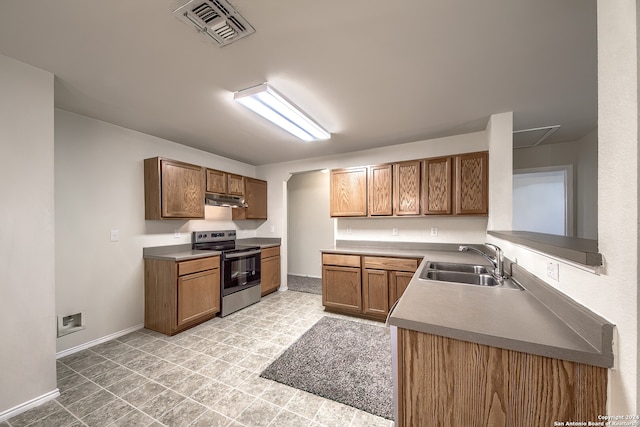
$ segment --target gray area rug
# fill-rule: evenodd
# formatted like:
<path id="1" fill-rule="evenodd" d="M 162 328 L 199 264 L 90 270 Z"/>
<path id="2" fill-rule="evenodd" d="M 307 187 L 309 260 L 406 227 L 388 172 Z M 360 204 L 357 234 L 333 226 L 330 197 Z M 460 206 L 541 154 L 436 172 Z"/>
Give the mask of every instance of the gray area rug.
<path id="1" fill-rule="evenodd" d="M 325 316 L 294 343 L 276 360 L 261 373 L 261 377 L 273 380 L 362 410 L 389 419 L 393 419 L 393 400 L 390 339 L 388 328 Z"/>
<path id="2" fill-rule="evenodd" d="M 316 278 L 303 276 L 291 275 L 287 275 L 287 285 L 288 289 L 293 291 L 304 292 L 321 295 L 322 293 L 322 278 Z"/>

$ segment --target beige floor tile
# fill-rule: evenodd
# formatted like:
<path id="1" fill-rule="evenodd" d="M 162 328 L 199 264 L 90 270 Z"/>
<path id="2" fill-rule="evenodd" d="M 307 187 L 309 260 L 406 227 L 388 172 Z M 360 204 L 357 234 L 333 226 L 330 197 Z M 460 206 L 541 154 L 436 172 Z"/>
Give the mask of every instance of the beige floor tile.
<path id="1" fill-rule="evenodd" d="M 285 407 L 288 410 L 309 419 L 313 419 L 320 408 L 325 401 L 326 400 L 313 394 L 298 390 L 294 396 L 290 400 Z"/>
<path id="2" fill-rule="evenodd" d="M 194 421 L 191 425 L 191 427 L 226 427 L 230 425 L 233 421 L 229 418 L 213 410 L 209 410 L 204 413 Z"/>
<path id="3" fill-rule="evenodd" d="M 388 420 L 384 418 L 373 415 L 363 411 L 357 411 L 352 422 L 351 427 L 393 427 L 393 421 Z"/>
<path id="4" fill-rule="evenodd" d="M 323 404 L 316 414 L 313 420 L 329 427 L 338 427 L 349 426 L 354 417 L 357 410 L 354 408 L 329 400 L 325 399 Z"/>
<path id="5" fill-rule="evenodd" d="M 189 399 L 182 400 L 182 402 L 175 406 L 163 415 L 159 420 L 162 423 L 168 426 L 175 427 L 184 427 L 188 426 L 202 414 L 207 411 L 207 408 Z"/>
<path id="6" fill-rule="evenodd" d="M 292 412 L 286 410 L 282 410 L 271 423 L 271 426 L 276 427 L 299 427 L 310 426 L 311 420 L 305 418 L 299 415 Z"/>
<path id="7" fill-rule="evenodd" d="M 269 402 L 259 399 L 255 399 L 235 420 L 243 425 L 250 427 L 265 427 L 269 426 L 274 418 L 278 415 L 282 408 Z"/>

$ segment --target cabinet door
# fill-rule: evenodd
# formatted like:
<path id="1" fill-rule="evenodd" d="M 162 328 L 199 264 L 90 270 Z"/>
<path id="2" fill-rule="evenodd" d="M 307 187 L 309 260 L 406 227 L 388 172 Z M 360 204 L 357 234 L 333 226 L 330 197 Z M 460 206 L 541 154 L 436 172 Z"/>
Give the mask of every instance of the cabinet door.
<path id="1" fill-rule="evenodd" d="M 332 170 L 330 176 L 330 216 L 334 217 L 357 216 L 367 216 L 367 167 L 357 167 L 359 168 L 340 169 Z"/>
<path id="2" fill-rule="evenodd" d="M 477 153 L 470 153 L 456 156 L 456 195 L 455 212 L 460 215 L 469 214 L 488 214 L 488 152 L 479 152 Z"/>
<path id="3" fill-rule="evenodd" d="M 232 174 L 228 173 L 227 176 L 227 186 L 228 194 L 240 196 L 244 196 L 245 192 L 244 183 L 244 177 L 240 175 Z"/>
<path id="4" fill-rule="evenodd" d="M 423 213 L 429 215 L 447 215 L 452 213 L 452 157 L 443 157 L 424 160 L 423 177 Z"/>
<path id="5" fill-rule="evenodd" d="M 388 272 L 385 270 L 380 270 L 364 269 L 363 274 L 362 286 L 363 298 L 363 313 L 383 317 L 387 315 L 389 311 L 389 287 Z"/>
<path id="6" fill-rule="evenodd" d="M 220 269 L 214 269 L 178 277 L 177 290 L 177 325 L 180 326 L 204 316 L 211 316 L 220 311 Z"/>
<path id="7" fill-rule="evenodd" d="M 227 194 L 227 174 L 226 172 L 210 169 L 206 169 L 206 192 L 209 193 Z"/>
<path id="8" fill-rule="evenodd" d="M 261 295 L 264 296 L 275 291 L 279 288 L 281 279 L 280 272 L 280 255 L 261 259 Z"/>
<path id="9" fill-rule="evenodd" d="M 326 307 L 354 313 L 361 313 L 362 306 L 361 283 L 361 269 L 353 267 L 327 266 L 323 266 L 322 283 L 323 294 L 322 297 L 323 305 Z"/>
<path id="10" fill-rule="evenodd" d="M 394 215 L 420 215 L 420 189 L 421 165 L 419 160 L 405 162 L 394 164 L 394 203 L 393 207 Z"/>
<path id="11" fill-rule="evenodd" d="M 368 179 L 369 183 L 368 204 L 368 211 L 370 216 L 381 216 L 393 214 L 392 203 L 392 186 L 393 182 L 392 178 L 393 172 L 393 168 L 391 164 L 386 165 L 369 166 L 369 174 Z"/>
<path id="12" fill-rule="evenodd" d="M 408 286 L 414 274 L 413 272 L 390 271 L 389 286 L 389 307 L 391 307 L 402 295 Z"/>
<path id="13" fill-rule="evenodd" d="M 161 191 L 162 217 L 167 218 L 204 218 L 204 196 L 205 184 L 204 171 L 202 167 L 174 161 L 170 160 L 161 160 Z"/>
<path id="14" fill-rule="evenodd" d="M 246 209 L 246 219 L 267 219 L 267 183 L 268 182 L 252 178 L 245 178 L 245 190 L 246 196 L 245 200 L 248 205 Z"/>

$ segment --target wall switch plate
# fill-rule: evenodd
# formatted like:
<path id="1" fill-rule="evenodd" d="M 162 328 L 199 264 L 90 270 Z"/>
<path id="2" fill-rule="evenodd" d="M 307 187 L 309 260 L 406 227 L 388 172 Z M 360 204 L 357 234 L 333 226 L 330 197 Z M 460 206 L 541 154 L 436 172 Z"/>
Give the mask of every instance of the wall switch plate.
<path id="1" fill-rule="evenodd" d="M 431 230 L 431 237 L 436 237 L 438 235 L 438 231 L 437 227 L 432 227 Z"/>
<path id="2" fill-rule="evenodd" d="M 110 241 L 113 242 L 119 242 L 119 230 L 111 230 L 110 233 Z"/>
<path id="3" fill-rule="evenodd" d="M 554 280 L 559 281 L 559 264 L 555 262 L 548 262 L 547 265 L 547 276 Z"/>
<path id="4" fill-rule="evenodd" d="M 271 233 L 275 233 L 275 226 L 273 225 L 270 226 L 270 231 Z"/>
<path id="5" fill-rule="evenodd" d="M 347 226 L 346 229 L 346 234 L 350 235 L 351 233 L 352 235 L 352 228 L 351 226 Z"/>
<path id="6" fill-rule="evenodd" d="M 398 236 L 399 234 L 399 229 L 397 227 L 393 227 L 392 230 L 392 235 L 394 236 Z"/>

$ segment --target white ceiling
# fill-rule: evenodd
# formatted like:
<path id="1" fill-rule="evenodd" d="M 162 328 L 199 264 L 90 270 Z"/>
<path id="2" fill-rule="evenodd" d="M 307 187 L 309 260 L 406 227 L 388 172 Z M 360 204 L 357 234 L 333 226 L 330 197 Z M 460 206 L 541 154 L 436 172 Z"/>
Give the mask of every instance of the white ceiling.
<path id="1" fill-rule="evenodd" d="M 597 123 L 596 0 L 397 0 L 320 0 L 229 0 L 257 32 L 222 49 L 171 14 L 182 2 L 171 0 L 1 0 L 0 5 L 0 53 L 55 73 L 55 106 L 254 165 L 258 165 L 347 152 L 481 130 L 492 113 L 514 111 L 514 130 L 559 124 L 563 125 L 550 142 L 575 140 L 594 129 Z M 232 102 L 232 92 L 255 85 L 267 81 L 333 133 L 329 141 L 303 143 Z"/>

